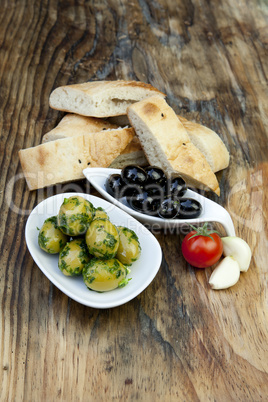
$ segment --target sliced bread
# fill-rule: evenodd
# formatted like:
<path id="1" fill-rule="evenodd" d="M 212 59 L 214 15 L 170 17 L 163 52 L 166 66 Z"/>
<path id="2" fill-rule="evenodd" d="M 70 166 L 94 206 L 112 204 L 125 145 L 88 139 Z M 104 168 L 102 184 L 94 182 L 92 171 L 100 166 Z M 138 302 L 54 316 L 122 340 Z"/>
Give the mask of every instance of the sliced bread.
<path id="1" fill-rule="evenodd" d="M 136 135 L 133 139 L 121 153 L 112 163 L 109 167 L 112 168 L 122 169 L 124 167 L 128 165 L 133 165 L 144 166 L 148 165 L 148 162 L 143 150 L 140 142 L 137 136 Z"/>
<path id="2" fill-rule="evenodd" d="M 191 142 L 186 130 L 171 107 L 166 102 L 164 99 L 158 96 L 154 96 L 136 103 L 128 107 L 127 112 L 128 118 L 136 133 L 139 138 L 144 151 L 150 164 L 159 166 L 165 171 L 167 175 L 172 176 L 179 173 L 185 179 L 189 186 L 202 189 L 211 190 L 219 195 L 220 191 L 217 179 L 205 157 Z"/>
<path id="3" fill-rule="evenodd" d="M 108 117 L 122 115 L 126 114 L 127 107 L 133 103 L 156 94 L 164 98 L 166 94 L 164 94 L 149 84 L 137 81 L 130 81 L 118 80 L 116 81 L 96 81 L 59 87 L 54 90 L 51 94 L 49 100 L 50 107 L 54 109 L 78 114 L 86 116 L 101 117 Z"/>
<path id="4" fill-rule="evenodd" d="M 102 119 L 93 117 L 89 117 L 73 114 L 66 114 L 55 128 L 43 136 L 42 143 L 44 143 L 70 137 L 75 137 L 84 134 L 89 134 L 97 132 L 116 130 L 120 128 L 117 124 L 110 123 L 109 121 Z M 120 168 L 120 169 L 129 164 L 137 164 L 141 166 L 148 164 L 148 162 L 143 151 L 138 137 L 136 135 L 133 139 L 119 155 L 114 160 L 110 166 L 112 168 Z"/>
<path id="5" fill-rule="evenodd" d="M 60 139 L 19 151 L 19 156 L 21 164 L 29 189 L 32 190 L 41 188 L 55 184 L 84 178 L 83 173 L 83 169 L 90 167 L 108 167 L 112 162 L 126 147 L 133 138 L 135 134 L 131 127 L 126 129 L 121 129 L 89 134 L 83 134 L 68 138 Z"/>
<path id="6" fill-rule="evenodd" d="M 42 139 L 42 144 L 47 142 L 83 134 L 98 132 L 109 129 L 117 129 L 118 125 L 109 122 L 103 119 L 99 119 L 94 117 L 87 117 L 75 114 L 66 114 L 55 128 L 49 132 L 44 135 Z"/>
<path id="7" fill-rule="evenodd" d="M 191 142 L 204 154 L 211 168 L 214 173 L 226 168 L 229 164 L 230 156 L 228 151 L 225 145 L 217 133 L 207 127 L 194 122 L 192 122 L 180 116 L 177 116 L 185 128 L 187 132 Z"/>

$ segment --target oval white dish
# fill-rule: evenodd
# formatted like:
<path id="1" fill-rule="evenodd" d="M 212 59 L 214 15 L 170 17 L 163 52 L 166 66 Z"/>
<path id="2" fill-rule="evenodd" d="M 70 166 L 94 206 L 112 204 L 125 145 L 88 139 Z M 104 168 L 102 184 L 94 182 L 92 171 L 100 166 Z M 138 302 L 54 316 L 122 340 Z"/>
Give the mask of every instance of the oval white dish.
<path id="1" fill-rule="evenodd" d="M 127 202 L 125 198 L 117 200 L 109 194 L 107 192 L 105 186 L 106 179 L 112 174 L 121 173 L 121 169 L 101 168 L 87 168 L 82 171 L 86 178 L 101 195 L 109 201 L 134 217 L 142 223 L 146 223 L 155 228 L 166 228 L 170 229 L 184 225 L 189 223 L 192 224 L 210 222 L 218 222 L 223 226 L 226 232 L 227 236 L 235 236 L 235 229 L 231 218 L 228 212 L 221 206 L 215 202 L 193 191 L 188 189 L 184 197 L 194 198 L 200 202 L 202 206 L 202 213 L 198 218 L 192 219 L 164 219 L 140 213 L 132 209 Z"/>
<path id="2" fill-rule="evenodd" d="M 78 302 L 87 306 L 100 309 L 116 307 L 130 301 L 143 291 L 152 281 L 160 268 L 162 257 L 161 247 L 155 237 L 141 224 L 135 219 L 119 208 L 104 200 L 91 195 L 80 193 L 64 193 L 47 198 L 36 206 L 31 213 L 28 218 L 25 229 L 25 236 L 28 249 L 34 260 L 41 270 L 53 284 L 69 297 Z M 122 225 L 134 230 L 139 239 L 141 247 L 141 257 L 129 267 L 131 271 L 127 278 L 132 278 L 125 287 L 102 293 L 91 291 L 87 288 L 83 281 L 82 277 L 67 277 L 62 273 L 58 267 L 58 255 L 49 255 L 39 248 L 38 243 L 38 228 L 41 228 L 45 219 L 58 214 L 59 209 L 64 199 L 75 195 L 79 195 L 89 200 L 96 207 L 102 207 L 107 212 L 112 223 L 117 226 Z"/>

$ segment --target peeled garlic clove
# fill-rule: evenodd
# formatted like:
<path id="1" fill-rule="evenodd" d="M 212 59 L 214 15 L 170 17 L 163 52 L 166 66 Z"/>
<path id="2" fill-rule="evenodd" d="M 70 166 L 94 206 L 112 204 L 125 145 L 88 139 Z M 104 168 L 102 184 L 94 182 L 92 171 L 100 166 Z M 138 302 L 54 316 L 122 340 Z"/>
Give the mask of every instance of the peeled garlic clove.
<path id="1" fill-rule="evenodd" d="M 209 283 L 212 288 L 216 290 L 225 289 L 230 287 L 236 284 L 239 279 L 240 275 L 240 268 L 238 262 L 231 257 L 227 256 L 220 262 L 214 270 L 209 280 Z"/>
<path id="2" fill-rule="evenodd" d="M 230 237 L 223 237 L 221 238 L 223 245 L 223 255 L 226 256 L 230 256 L 234 258 L 238 263 L 240 267 L 240 271 L 246 272 L 247 271 L 249 267 L 252 254 L 249 245 L 242 239 L 238 237 L 234 237 L 228 236 Z"/>

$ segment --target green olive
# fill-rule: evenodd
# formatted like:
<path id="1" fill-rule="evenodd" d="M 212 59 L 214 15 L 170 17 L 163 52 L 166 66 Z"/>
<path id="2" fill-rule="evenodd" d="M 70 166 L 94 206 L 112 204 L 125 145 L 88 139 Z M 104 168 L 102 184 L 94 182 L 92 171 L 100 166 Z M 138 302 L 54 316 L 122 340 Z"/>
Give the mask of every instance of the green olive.
<path id="1" fill-rule="evenodd" d="M 78 276 L 81 274 L 84 267 L 89 261 L 91 257 L 90 257 L 85 241 L 81 238 L 77 238 L 67 243 L 61 252 L 60 252 L 58 265 L 63 274 L 67 276 Z"/>
<path id="2" fill-rule="evenodd" d="M 109 221 L 109 218 L 107 214 L 103 208 L 99 207 L 95 209 L 95 214 L 94 219 L 108 219 Z"/>
<path id="3" fill-rule="evenodd" d="M 92 203 L 80 196 L 73 196 L 65 199 L 60 208 L 58 216 L 58 225 L 62 232 L 68 235 L 73 236 L 77 236 L 81 235 L 85 233 L 91 221 L 93 220 L 95 212 L 95 208 L 93 207 Z"/>
<path id="4" fill-rule="evenodd" d="M 57 223 L 57 217 L 53 216 L 45 220 L 43 225 L 39 232 L 38 239 L 38 243 L 41 249 L 46 252 L 50 254 L 54 254 L 59 253 L 68 241 L 68 237 L 58 228 Z"/>
<path id="5" fill-rule="evenodd" d="M 141 249 L 138 237 L 134 231 L 125 227 L 119 226 L 117 227 L 119 234 L 119 239 L 120 237 L 119 245 L 116 256 L 117 259 L 125 265 L 130 265 L 140 257 Z"/>
<path id="6" fill-rule="evenodd" d="M 94 291 L 103 292 L 112 290 L 118 287 L 124 287 L 128 282 L 130 280 L 125 278 L 130 271 L 121 262 L 114 258 L 106 260 L 95 258 L 93 258 L 84 268 L 82 272 L 84 282 L 89 289 Z"/>
<path id="7" fill-rule="evenodd" d="M 119 235 L 116 226 L 112 224 L 109 220 L 105 219 L 97 219 L 92 221 L 86 233 L 85 239 L 90 253 L 94 256 L 98 258 L 102 258 L 107 259 L 113 258 L 116 254 L 119 244 Z"/>

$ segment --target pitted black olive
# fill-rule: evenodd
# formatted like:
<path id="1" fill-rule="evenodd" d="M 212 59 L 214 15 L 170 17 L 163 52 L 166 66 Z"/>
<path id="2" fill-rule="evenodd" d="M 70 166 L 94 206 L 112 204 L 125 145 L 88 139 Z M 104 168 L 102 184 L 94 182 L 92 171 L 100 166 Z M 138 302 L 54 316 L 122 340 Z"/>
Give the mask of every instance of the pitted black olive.
<path id="1" fill-rule="evenodd" d="M 135 210 L 142 213 L 149 215 L 156 215 L 160 206 L 160 204 L 159 200 L 151 196 L 148 192 L 144 191 L 143 192 L 135 196 L 131 197 L 128 201 L 131 207 Z"/>
<path id="2" fill-rule="evenodd" d="M 122 190 L 125 185 L 125 184 L 122 179 L 120 174 L 111 174 L 107 179 L 105 183 L 105 187 L 107 192 L 112 196 L 117 199 L 121 198 L 122 196 Z"/>
<path id="3" fill-rule="evenodd" d="M 136 196 L 144 191 L 142 187 L 137 185 L 125 184 L 124 185 L 123 189 L 122 187 L 121 195 L 122 197 L 126 197 L 128 199 L 133 197 Z"/>
<path id="4" fill-rule="evenodd" d="M 184 198 L 180 198 L 186 193 L 187 189 L 186 183 L 180 175 L 169 180 L 162 169 L 156 166 L 149 166 L 144 169 L 138 166 L 133 165 L 129 165 L 121 170 L 121 175 L 117 174 L 110 175 L 106 181 L 105 186 L 108 193 L 118 200 L 125 196 L 131 208 L 139 212 L 153 216 L 158 216 L 164 219 L 192 219 L 198 217 L 202 211 L 202 207 L 200 203 L 194 199 Z"/>
<path id="5" fill-rule="evenodd" d="M 188 198 L 180 199 L 180 206 L 178 218 L 181 219 L 191 219 L 196 218 L 200 215 L 202 211 L 202 207 L 200 203 L 197 200 Z"/>
<path id="6" fill-rule="evenodd" d="M 147 178 L 147 174 L 144 169 L 140 168 L 142 167 L 131 165 L 127 165 L 129 166 L 124 167 L 121 172 L 121 176 L 123 180 L 126 184 L 136 185 L 143 186 L 146 182 Z"/>
<path id="7" fill-rule="evenodd" d="M 168 219 L 173 219 L 177 217 L 179 213 L 180 206 L 180 202 L 178 201 L 176 201 L 172 198 L 170 197 L 166 197 L 162 202 L 159 209 L 158 214 L 161 218 Z"/>
<path id="8" fill-rule="evenodd" d="M 160 168 L 156 166 L 149 166 L 145 168 L 145 170 L 147 174 L 147 179 L 146 184 L 156 184 L 162 187 L 165 186 L 167 178 L 163 170 Z"/>
<path id="9" fill-rule="evenodd" d="M 106 181 L 105 185 L 107 192 L 115 198 L 118 199 L 125 197 L 131 197 L 138 194 L 143 191 L 140 187 L 141 186 L 126 184 L 122 179 L 121 175 L 117 174 L 113 174 L 108 177 Z"/>
<path id="10" fill-rule="evenodd" d="M 166 189 L 167 195 L 170 195 L 174 197 L 181 197 L 186 193 L 187 189 L 186 183 L 182 177 L 178 176 L 179 177 L 174 177 L 170 180 L 167 181 L 167 184 Z"/>
<path id="11" fill-rule="evenodd" d="M 151 183 L 153 184 L 146 184 L 144 187 L 144 192 L 145 190 L 148 194 L 149 195 L 155 199 L 156 199 L 161 203 L 165 197 L 165 188 L 156 183 L 155 184 Z"/>

